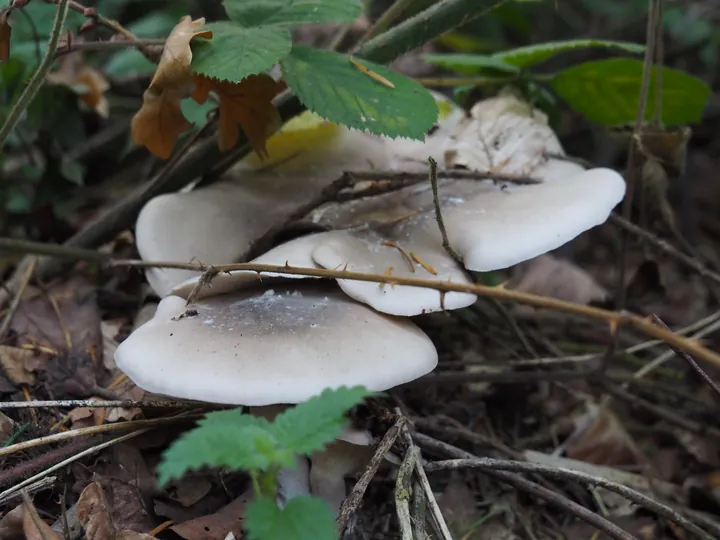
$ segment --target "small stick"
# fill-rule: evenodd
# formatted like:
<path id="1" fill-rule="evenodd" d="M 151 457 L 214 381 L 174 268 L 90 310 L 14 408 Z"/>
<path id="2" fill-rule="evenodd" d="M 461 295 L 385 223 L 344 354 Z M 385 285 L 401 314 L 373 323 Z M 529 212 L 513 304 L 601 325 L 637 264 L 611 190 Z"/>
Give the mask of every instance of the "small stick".
<path id="1" fill-rule="evenodd" d="M 420 448 L 413 446 L 406 453 L 398 471 L 395 488 L 395 503 L 402 540 L 413 540 L 413 530 L 410 512 L 410 506 L 409 501 L 411 497 L 411 491 L 410 486 L 416 461 L 420 453 Z"/>
<path id="2" fill-rule="evenodd" d="M 451 247 L 447 234 L 444 222 L 442 215 L 438 192 L 438 181 L 437 162 L 431 157 L 428 158 L 429 168 L 429 178 L 432 189 L 436 220 L 439 228 L 442 239 L 442 246 L 455 261 L 462 265 L 462 259 L 458 253 Z"/>
<path id="3" fill-rule="evenodd" d="M 109 400 L 105 401 L 89 400 L 65 400 L 39 401 L 22 401 L 0 402 L 0 409 L 13 409 L 65 407 L 111 408 L 117 407 L 126 408 L 173 408 L 195 406 L 202 406 L 202 403 L 195 403 L 179 401 L 161 401 Z"/>
<path id="4" fill-rule="evenodd" d="M 28 513 L 34 525 L 42 539 L 43 540 L 54 540 L 47 534 L 48 532 L 49 526 L 42 521 L 27 491 L 24 490 L 20 493 L 23 500 L 23 511 Z M 27 536 L 31 536 L 29 532 Z"/>
<path id="5" fill-rule="evenodd" d="M 367 466 L 363 474 L 341 506 L 338 516 L 337 521 L 340 533 L 344 532 L 351 517 L 356 511 L 360 504 L 369 484 L 376 474 L 379 467 L 383 460 L 385 455 L 390 449 L 398 438 L 401 429 L 405 423 L 405 418 L 401 416 L 396 421 L 394 425 L 388 430 L 378 446 L 373 456 Z"/>
<path id="6" fill-rule="evenodd" d="M 6 313 L 1 326 L 0 327 L 0 342 L 1 342 L 9 328 L 12 319 L 19 306 L 22 295 L 30 280 L 34 272 L 37 263 L 37 259 L 35 256 L 30 262 L 26 269 L 15 295 Z"/>
<path id="7" fill-rule="evenodd" d="M 720 395 L 720 388 L 712 379 L 697 363 L 690 355 L 685 352 L 680 350 L 676 347 L 670 346 L 673 351 L 681 358 L 687 362 L 707 383 L 714 391 L 718 397 Z M 667 330 L 671 329 L 655 314 L 653 314 L 653 320 Z"/>

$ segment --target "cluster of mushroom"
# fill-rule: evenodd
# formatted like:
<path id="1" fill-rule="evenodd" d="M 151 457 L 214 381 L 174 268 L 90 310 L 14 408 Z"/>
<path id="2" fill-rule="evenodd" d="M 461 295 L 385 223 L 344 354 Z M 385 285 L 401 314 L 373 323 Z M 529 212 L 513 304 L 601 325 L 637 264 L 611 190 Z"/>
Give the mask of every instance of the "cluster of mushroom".
<path id="1" fill-rule="evenodd" d="M 439 194 L 448 240 L 462 260 L 462 266 L 443 248 L 429 183 L 416 184 L 396 191 L 343 204 L 327 203 L 308 217 L 325 231 L 306 235 L 276 246 L 252 262 L 300 267 L 335 269 L 426 278 L 438 282 L 472 283 L 467 271 L 488 271 L 509 267 L 552 250 L 604 221 L 625 193 L 625 183 L 617 172 L 602 168 L 586 170 L 571 161 L 547 157 L 564 153 L 544 114 L 510 94 L 478 102 L 468 114 L 442 99 L 446 114 L 424 142 L 388 139 L 330 124 L 307 114 L 295 119 L 269 141 L 270 163 L 248 156 L 218 184 L 152 199 L 140 214 L 136 229 L 137 244 L 143 259 L 221 263 L 236 261 L 256 239 L 300 208 L 346 171 L 425 171 L 431 155 L 443 170 L 466 169 L 536 177 L 541 183 L 500 185 L 490 180 L 444 178 L 439 183 Z M 133 332 L 116 350 L 116 364 L 142 389 L 172 397 L 251 407 L 252 414 L 273 415 L 282 406 L 303 402 L 328 387 L 363 385 L 374 391 L 387 390 L 428 374 L 439 360 L 433 342 L 407 317 L 470 306 L 477 298 L 469 293 L 448 293 L 441 298 L 437 291 L 416 287 L 271 274 L 240 271 L 216 276 L 211 287 L 201 288 L 191 307 L 185 302 L 200 277 L 176 270 L 150 269 L 146 276 L 161 300 L 154 318 Z M 345 495 L 344 476 L 367 460 L 369 436 L 349 427 L 344 436 L 318 455 L 299 460 L 297 469 L 281 473 L 279 490 L 285 499 L 308 492 L 322 497 L 337 511 Z"/>

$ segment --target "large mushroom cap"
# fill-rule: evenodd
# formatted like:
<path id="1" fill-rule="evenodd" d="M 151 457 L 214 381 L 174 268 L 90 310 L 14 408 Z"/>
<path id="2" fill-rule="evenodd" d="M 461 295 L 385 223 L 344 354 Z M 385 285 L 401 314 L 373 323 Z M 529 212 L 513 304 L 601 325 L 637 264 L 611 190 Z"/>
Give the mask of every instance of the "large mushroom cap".
<path id="1" fill-rule="evenodd" d="M 188 312 L 182 297 L 169 296 L 162 300 L 153 319 L 138 329 L 119 346 L 115 354 L 117 365 L 142 389 L 179 398 L 227 404 L 259 406 L 273 404 L 302 402 L 330 387 L 362 385 L 373 391 L 382 391 L 415 379 L 431 371 L 437 363 L 437 353 L 430 339 L 408 320 L 385 316 L 351 300 L 332 285 L 305 282 L 284 284 L 283 289 L 260 291 L 254 289 L 207 299 L 195 304 Z"/>

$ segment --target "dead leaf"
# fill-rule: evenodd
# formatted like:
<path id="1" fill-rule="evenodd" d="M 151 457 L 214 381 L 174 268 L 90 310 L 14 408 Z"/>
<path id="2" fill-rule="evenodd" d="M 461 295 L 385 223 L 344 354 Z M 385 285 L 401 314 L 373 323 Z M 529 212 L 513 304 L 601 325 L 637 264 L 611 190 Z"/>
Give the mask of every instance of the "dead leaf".
<path id="1" fill-rule="evenodd" d="M 180 106 L 181 100 L 190 96 L 194 87 L 193 75 L 190 70 L 192 55 L 190 43 L 193 38 L 200 37 L 208 39 L 212 38 L 212 31 L 198 31 L 205 23 L 204 17 L 194 20 L 186 14 L 172 30 L 165 43 L 159 64 L 150 85 L 143 95 L 143 105 L 133 118 L 131 126 L 132 139 L 136 144 L 146 146 L 151 153 L 164 159 L 169 158 L 179 135 L 193 126 L 183 115 Z"/>
<path id="2" fill-rule="evenodd" d="M 15 431 L 15 422 L 0 411 L 0 445 L 5 442 L 12 436 Z M 1 534 L 0 538 L 2 538 Z"/>
<path id="3" fill-rule="evenodd" d="M 83 490 L 77 504 L 77 514 L 85 530 L 85 540 L 156 540 L 151 535 L 126 529 L 117 530 L 117 523 L 111 511 L 102 485 L 98 482 L 92 482 Z M 111 508 L 118 508 L 114 503 Z"/>
<path id="4" fill-rule="evenodd" d="M 47 360 L 48 355 L 35 353 L 37 352 L 31 350 L 8 346 L 0 345 L 0 365 L 7 376 L 11 381 L 18 385 L 25 384 L 33 384 L 35 380 L 35 371 L 41 369 Z"/>
<path id="5" fill-rule="evenodd" d="M 23 540 L 23 505 L 18 505 L 6 514 L 0 519 L 0 538 L 4 540 Z"/>
<path id="6" fill-rule="evenodd" d="M 234 147 L 239 137 L 239 125 L 241 126 L 249 141 L 259 156 L 267 158 L 266 139 L 281 125 L 281 118 L 272 101 L 282 86 L 267 74 L 253 74 L 236 83 L 195 75 L 196 87 L 192 95 L 193 99 L 202 105 L 207 99 L 210 91 L 214 91 L 219 99 L 219 125 L 218 142 L 220 150 L 224 152 Z"/>
<path id="7" fill-rule="evenodd" d="M 603 301 L 607 298 L 608 292 L 588 273 L 571 262 L 557 258 L 552 255 L 543 255 L 517 267 L 511 283 L 508 287 L 518 291 L 550 297 L 561 300 L 584 304 Z"/>
<path id="8" fill-rule="evenodd" d="M 23 524 L 23 529 L 26 540 L 61 540 L 60 536 L 46 523 L 40 519 L 36 509 L 34 507 L 31 500 L 28 498 L 26 503 L 22 505 L 23 510 L 22 514 Z"/>
<path id="9" fill-rule="evenodd" d="M 8 60 L 10 55 L 10 43 L 12 28 L 9 23 L 9 18 L 11 10 L 7 9 L 0 13 L 0 62 L 4 62 Z"/>
<path id="10" fill-rule="evenodd" d="M 478 509 L 475 497 L 470 489 L 464 481 L 458 476 L 453 476 L 446 487 L 438 504 L 450 530 L 454 533 L 453 537 L 460 538 L 469 530 L 473 523 L 477 521 L 482 515 Z"/>
<path id="11" fill-rule="evenodd" d="M 11 327 L 18 335 L 18 343 L 44 346 L 57 351 L 63 351 L 76 355 L 87 354 L 92 346 L 99 350 L 102 342 L 100 327 L 100 313 L 95 300 L 95 287 L 84 278 L 75 277 L 47 289 L 47 294 L 42 294 L 21 303 L 11 323 Z"/>
<path id="12" fill-rule="evenodd" d="M 580 435 L 566 446 L 567 457 L 599 465 L 616 466 L 645 464 L 645 459 L 621 421 L 615 414 L 606 407 L 598 407 L 592 404 L 586 413 L 576 420 L 579 425 L 589 421 L 589 425 L 583 429 Z"/>
<path id="13" fill-rule="evenodd" d="M 192 506 L 208 494 L 212 487 L 211 483 L 206 477 L 198 475 L 186 475 L 179 479 L 173 483 L 174 494 L 169 495 L 171 499 L 181 503 L 185 507 Z"/>
<path id="14" fill-rule="evenodd" d="M 85 64 L 81 51 L 61 56 L 58 62 L 59 66 L 57 70 L 48 74 L 47 81 L 53 84 L 66 86 L 79 95 L 79 100 L 103 118 L 107 118 L 109 114 L 109 105 L 105 94 L 111 86 L 105 76 L 95 68 Z"/>
<path id="15" fill-rule="evenodd" d="M 242 538 L 243 534 L 244 511 L 246 504 L 252 499 L 252 492 L 249 490 L 242 495 L 224 507 L 214 514 L 201 517 L 173 526 L 171 530 L 187 540 L 224 540 L 230 531 L 238 538 Z"/>

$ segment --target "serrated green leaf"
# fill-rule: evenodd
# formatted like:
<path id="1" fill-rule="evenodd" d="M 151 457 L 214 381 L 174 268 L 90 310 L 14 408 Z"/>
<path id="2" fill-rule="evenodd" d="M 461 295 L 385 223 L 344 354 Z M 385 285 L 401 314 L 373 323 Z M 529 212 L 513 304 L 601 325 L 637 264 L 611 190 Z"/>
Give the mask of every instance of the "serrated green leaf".
<path id="1" fill-rule="evenodd" d="M 326 389 L 322 393 L 279 414 L 269 428 L 279 443 L 287 449 L 297 454 L 309 454 L 322 448 L 341 434 L 347 422 L 345 415 L 351 408 L 358 404 L 372 393 L 362 386 L 350 387 L 343 387 L 332 389 Z"/>
<path id="2" fill-rule="evenodd" d="M 269 428 L 269 424 L 266 419 L 244 414 L 237 409 L 210 413 L 202 420 L 198 422 L 199 427 L 187 432 L 174 442 L 163 455 L 163 459 L 158 467 L 159 483 L 164 484 L 171 479 L 180 477 L 187 471 L 206 467 L 227 467 L 238 470 L 264 470 L 275 465 L 285 466 L 292 463 L 292 455 L 280 448 Z"/>
<path id="3" fill-rule="evenodd" d="M 294 46 L 291 52 L 281 62 L 283 75 L 289 87 L 308 109 L 331 121 L 353 128 L 368 131 L 375 134 L 424 140 L 425 133 L 438 119 L 438 109 L 435 100 L 427 90 L 416 82 L 385 67 L 371 62 L 355 60 L 389 82 L 395 87 L 390 87 L 376 80 L 356 67 L 347 55 L 305 46 Z"/>
<path id="4" fill-rule="evenodd" d="M 572 108 L 592 121 L 605 126 L 616 126 L 634 123 L 639 100 L 642 78 L 642 61 L 624 58 L 615 58 L 589 62 L 570 67 L 558 73 L 550 83 L 552 88 Z M 708 85 L 698 78 L 678 70 L 663 67 L 662 76 L 662 122 L 668 126 L 699 122 L 711 91 Z M 653 68 L 646 110 L 646 119 L 651 118 L 655 109 L 656 95 L 657 68 Z"/>
<path id="5" fill-rule="evenodd" d="M 263 27 L 247 28 L 228 22 L 216 22 L 205 25 L 204 29 L 213 31 L 212 40 L 196 40 L 191 43 L 193 54 L 191 69 L 197 73 L 222 80 L 237 82 L 252 74 L 261 73 L 270 68 L 288 53 L 292 46 L 291 38 L 288 30 L 277 27 Z"/>
<path id="6" fill-rule="evenodd" d="M 433 64 L 445 69 L 465 74 L 475 74 L 483 72 L 487 70 L 504 72 L 509 73 L 515 73 L 519 71 L 518 67 L 490 55 L 452 53 L 448 54 L 423 55 L 423 59 L 427 62 Z"/>
<path id="7" fill-rule="evenodd" d="M 274 500 L 263 497 L 250 502 L 245 509 L 245 527 L 248 534 L 248 540 L 335 540 L 339 537 L 334 514 L 326 503 L 320 499 L 307 496 L 302 496 L 291 499 L 282 510 L 278 507 Z"/>
<path id="8" fill-rule="evenodd" d="M 597 48 L 605 48 L 616 49 L 635 54 L 642 54 L 646 46 L 636 43 L 594 39 L 576 39 L 578 40 L 555 41 L 503 51 L 492 55 L 493 59 L 522 68 L 526 68 L 543 62 L 558 54 L 576 49 Z"/>
<path id="9" fill-rule="evenodd" d="M 225 0 L 224 5 L 230 19 L 246 27 L 257 26 L 306 24 L 307 23 L 343 22 L 353 22 L 362 12 L 362 3 L 356 0 Z"/>

